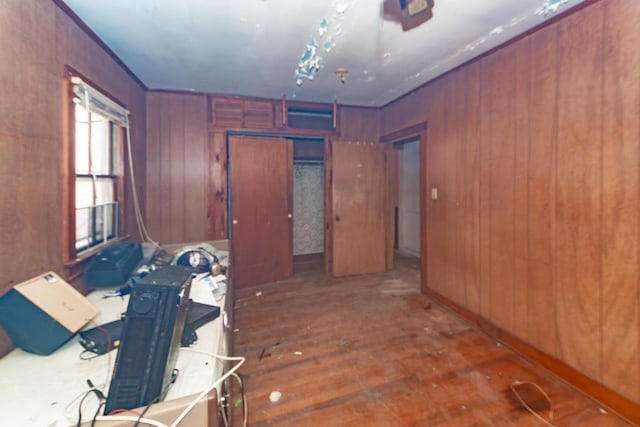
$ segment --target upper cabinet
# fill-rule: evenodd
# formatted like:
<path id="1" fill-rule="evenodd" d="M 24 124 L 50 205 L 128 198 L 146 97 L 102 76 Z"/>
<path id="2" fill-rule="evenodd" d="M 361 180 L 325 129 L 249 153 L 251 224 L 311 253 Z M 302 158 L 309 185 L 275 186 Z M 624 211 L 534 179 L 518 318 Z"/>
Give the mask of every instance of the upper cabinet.
<path id="1" fill-rule="evenodd" d="M 303 131 L 308 134 L 336 134 L 338 127 L 337 105 L 330 104 L 290 101 L 285 99 L 275 100 L 222 96 L 208 96 L 208 125 L 209 129 L 276 130 L 282 133 Z"/>

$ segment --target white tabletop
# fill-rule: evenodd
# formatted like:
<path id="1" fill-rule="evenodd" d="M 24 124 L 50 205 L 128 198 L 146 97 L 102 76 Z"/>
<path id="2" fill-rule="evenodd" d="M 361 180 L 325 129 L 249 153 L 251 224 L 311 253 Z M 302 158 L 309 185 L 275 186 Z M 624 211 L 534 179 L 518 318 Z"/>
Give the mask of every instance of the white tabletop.
<path id="1" fill-rule="evenodd" d="M 97 386 L 106 384 L 104 393 L 107 394 L 117 350 L 88 360 L 81 360 L 80 356 L 84 349 L 75 336 L 51 355 L 43 356 L 32 354 L 16 349 L 0 360 L 0 425 L 13 427 L 68 426 L 76 424 L 79 400 L 89 388 L 85 380 L 89 379 Z M 166 400 L 201 392 L 222 375 L 223 366 L 209 356 L 181 350 L 176 363 L 179 374 L 175 382 L 169 389 Z M 209 353 L 228 355 L 223 333 L 223 326 L 227 317 L 224 311 L 224 297 L 215 300 L 221 310 L 220 316 L 197 330 L 198 340 L 189 348 Z M 88 299 L 100 309 L 100 313 L 94 320 L 98 325 L 119 319 L 122 313 L 126 311 L 128 296 L 103 299 L 106 290 L 97 290 L 88 295 Z M 88 398 L 83 407 L 91 416 L 97 407 L 97 398 L 91 403 Z M 95 326 L 90 323 L 87 328 Z M 91 352 L 83 355 L 90 356 Z"/>

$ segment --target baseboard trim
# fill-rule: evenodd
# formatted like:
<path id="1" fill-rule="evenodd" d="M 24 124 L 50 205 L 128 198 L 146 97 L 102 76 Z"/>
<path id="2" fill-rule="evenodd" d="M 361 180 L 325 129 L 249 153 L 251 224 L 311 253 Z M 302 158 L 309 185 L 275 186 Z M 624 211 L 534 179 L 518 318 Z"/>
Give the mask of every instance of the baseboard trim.
<path id="1" fill-rule="evenodd" d="M 424 294 L 446 307 L 450 309 L 494 339 L 517 352 L 531 361 L 541 366 L 571 386 L 607 407 L 632 423 L 640 424 L 640 405 L 625 397 L 583 374 L 560 360 L 543 352 L 495 325 L 487 319 L 459 305 L 429 288 L 423 288 Z"/>

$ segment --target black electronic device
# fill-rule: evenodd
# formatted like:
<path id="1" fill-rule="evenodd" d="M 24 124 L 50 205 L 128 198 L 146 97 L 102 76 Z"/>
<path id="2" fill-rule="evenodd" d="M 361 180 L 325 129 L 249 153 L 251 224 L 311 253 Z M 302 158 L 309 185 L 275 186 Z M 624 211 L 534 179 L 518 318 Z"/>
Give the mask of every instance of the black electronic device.
<path id="1" fill-rule="evenodd" d="M 100 355 L 119 347 L 121 342 L 122 336 L 123 320 L 116 320 L 83 331 L 79 333 L 79 343 L 88 351 Z M 181 341 L 182 347 L 187 347 L 197 340 L 197 335 L 196 330 L 206 323 L 215 319 L 220 315 L 220 307 L 198 303 L 193 301 L 189 301 L 187 312 L 187 316 Z"/>
<path id="2" fill-rule="evenodd" d="M 93 289 L 99 287 L 122 285 L 127 281 L 133 271 L 140 262 L 143 256 L 141 243 L 126 241 L 114 243 L 106 247 L 93 256 L 85 272 L 85 277 L 88 287 Z"/>
<path id="3" fill-rule="evenodd" d="M 163 399 L 171 382 L 186 319 L 192 275 L 192 269 L 184 266 L 167 266 L 149 273 L 132 287 L 129 301 L 123 324 L 121 341 L 108 393 L 105 415 L 117 409 L 131 409 L 147 405 Z"/>

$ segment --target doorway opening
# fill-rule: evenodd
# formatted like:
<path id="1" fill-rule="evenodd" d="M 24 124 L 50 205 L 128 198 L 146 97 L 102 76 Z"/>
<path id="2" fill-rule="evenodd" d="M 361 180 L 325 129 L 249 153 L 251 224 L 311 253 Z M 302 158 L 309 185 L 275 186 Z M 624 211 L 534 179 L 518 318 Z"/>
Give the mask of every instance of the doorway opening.
<path id="1" fill-rule="evenodd" d="M 317 138 L 302 137 L 293 139 L 293 251 L 294 273 L 324 272 L 324 249 L 325 245 L 324 214 L 324 176 L 325 172 L 324 149 L 324 138 Z"/>
<path id="2" fill-rule="evenodd" d="M 393 182 L 394 239 L 394 257 L 396 261 L 414 262 L 419 263 L 421 254 L 420 205 L 420 137 L 416 136 L 393 144 Z"/>

